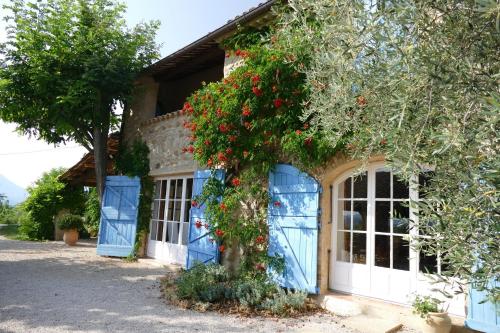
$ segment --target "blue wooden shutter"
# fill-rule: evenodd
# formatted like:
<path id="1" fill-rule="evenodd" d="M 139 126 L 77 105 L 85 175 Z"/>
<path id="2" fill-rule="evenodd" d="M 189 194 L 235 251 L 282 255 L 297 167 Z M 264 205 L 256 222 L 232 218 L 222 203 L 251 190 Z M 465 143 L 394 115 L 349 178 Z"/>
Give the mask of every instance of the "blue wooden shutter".
<path id="1" fill-rule="evenodd" d="M 290 165 L 278 164 L 269 174 L 269 193 L 271 197 L 268 212 L 269 236 L 269 256 L 277 254 L 284 256 L 285 262 L 285 271 L 280 275 L 273 273 L 276 281 L 283 287 L 302 290 L 306 290 L 311 293 L 317 293 L 317 255 L 319 200 L 320 186 L 316 180 Z"/>
<path id="2" fill-rule="evenodd" d="M 188 249 L 186 268 L 189 269 L 197 262 L 205 263 L 217 263 L 219 260 L 219 253 L 217 241 L 210 241 L 210 235 L 208 230 L 204 227 L 205 223 L 205 207 L 204 203 L 198 203 L 198 207 L 191 207 L 190 212 L 189 228 Z M 214 174 L 209 170 L 197 170 L 194 175 L 193 189 L 192 196 L 194 198 L 202 193 L 204 184 L 209 178 L 213 176 L 222 181 L 225 174 L 223 170 L 217 170 Z M 195 224 L 198 220 L 202 222 L 203 227 L 197 229 Z"/>
<path id="3" fill-rule="evenodd" d="M 109 256 L 126 257 L 133 253 L 136 235 L 138 206 L 139 202 L 140 186 L 140 182 L 139 178 L 132 178 L 124 176 L 108 176 L 106 179 L 101 208 L 101 216 L 97 246 L 97 255 Z"/>
<path id="4" fill-rule="evenodd" d="M 467 313 L 467 319 L 465 322 L 466 327 L 483 332 L 492 333 L 500 333 L 500 302 L 485 301 L 487 300 L 487 293 L 484 291 L 480 291 L 474 288 L 473 283 L 469 291 Z M 496 282 L 491 282 L 495 287 L 499 287 L 500 283 Z"/>

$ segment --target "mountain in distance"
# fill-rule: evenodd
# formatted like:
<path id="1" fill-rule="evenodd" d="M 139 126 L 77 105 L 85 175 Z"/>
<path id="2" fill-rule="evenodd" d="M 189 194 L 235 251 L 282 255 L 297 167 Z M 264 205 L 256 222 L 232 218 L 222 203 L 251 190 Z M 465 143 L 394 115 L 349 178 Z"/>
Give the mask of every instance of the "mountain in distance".
<path id="1" fill-rule="evenodd" d="M 18 185 L 14 183 L 2 175 L 0 175 L 0 194 L 6 195 L 10 205 L 15 205 L 24 201 L 28 194 L 26 190 Z"/>

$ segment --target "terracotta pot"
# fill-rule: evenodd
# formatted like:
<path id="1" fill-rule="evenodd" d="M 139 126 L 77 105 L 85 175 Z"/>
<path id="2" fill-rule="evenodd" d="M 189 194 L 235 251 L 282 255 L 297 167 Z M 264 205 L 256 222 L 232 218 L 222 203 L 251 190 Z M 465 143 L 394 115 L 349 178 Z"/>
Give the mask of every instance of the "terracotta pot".
<path id="1" fill-rule="evenodd" d="M 427 317 L 421 320 L 421 328 L 423 333 L 448 333 L 451 331 L 452 323 L 450 318 L 447 312 L 430 312 Z"/>
<path id="2" fill-rule="evenodd" d="M 66 244 L 71 246 L 75 245 L 78 240 L 78 236 L 79 236 L 77 229 L 72 229 L 68 230 L 64 230 L 63 239 Z"/>

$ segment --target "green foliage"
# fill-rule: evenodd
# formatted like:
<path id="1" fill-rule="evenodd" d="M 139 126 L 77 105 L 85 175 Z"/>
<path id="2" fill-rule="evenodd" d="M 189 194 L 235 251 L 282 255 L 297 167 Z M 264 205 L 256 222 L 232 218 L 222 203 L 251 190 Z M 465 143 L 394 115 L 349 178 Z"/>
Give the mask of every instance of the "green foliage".
<path id="1" fill-rule="evenodd" d="M 199 264 L 189 270 L 181 272 L 175 283 L 176 297 L 181 300 L 186 300 L 195 303 L 222 303 L 230 301 L 236 302 L 239 306 L 248 310 L 257 310 L 268 311 L 272 314 L 282 316 L 287 315 L 296 310 L 304 309 L 307 301 L 307 293 L 300 291 L 295 292 L 282 290 L 278 285 L 270 281 L 268 277 L 264 275 L 257 277 L 249 275 L 241 275 L 231 276 L 223 265 L 211 264 L 207 265 Z"/>
<path id="2" fill-rule="evenodd" d="M 19 205 L 14 206 L 10 206 L 8 202 L 5 198 L 3 200 L 1 196 L 0 197 L 0 224 L 19 224 L 25 213 L 21 206 Z"/>
<path id="3" fill-rule="evenodd" d="M 149 165 L 149 149 L 145 142 L 137 139 L 129 146 L 121 145 L 116 158 L 115 165 L 117 170 L 125 175 L 132 177 L 138 176 L 139 177 L 143 177 L 148 175 L 150 170 Z"/>
<path id="4" fill-rule="evenodd" d="M 80 216 L 71 214 L 67 214 L 58 219 L 57 224 L 58 227 L 62 230 L 64 230 L 79 229 L 83 227 L 83 218 Z"/>
<path id="5" fill-rule="evenodd" d="M 244 50 L 260 45 L 268 44 L 269 40 L 270 28 L 266 26 L 259 28 L 249 26 L 243 27 L 239 26 L 236 34 L 225 39 L 221 42 L 221 46 L 226 49 L 229 54 L 231 50 L 235 51 L 239 50 L 238 54 L 243 50 Z"/>
<path id="6" fill-rule="evenodd" d="M 215 240 L 219 241 L 221 253 L 228 246 L 235 246 L 243 251 L 243 269 L 262 276 L 271 260 L 267 254 L 267 209 L 269 201 L 267 177 L 269 171 L 277 162 L 291 162 L 306 170 L 321 165 L 339 148 L 329 146 L 320 130 L 311 128 L 307 118 L 302 117 L 303 106 L 309 97 L 309 91 L 304 84 L 306 77 L 295 68 L 303 65 L 288 53 L 274 47 L 269 38 L 270 29 L 245 28 L 225 41 L 225 47 L 236 48 L 235 55 L 245 61 L 221 81 L 206 85 L 189 97 L 182 110 L 191 118 L 183 125 L 192 131 L 191 144 L 183 150 L 192 154 L 199 163 L 213 169 L 223 168 L 227 171 L 225 181 L 221 183 L 214 179 L 204 186 L 203 194 L 194 201 L 205 202 L 208 226 L 199 224 L 200 228 L 208 228 Z"/>
<path id="7" fill-rule="evenodd" d="M 151 207 L 153 200 L 153 192 L 154 184 L 153 180 L 149 175 L 149 149 L 145 142 L 138 139 L 133 142 L 130 146 L 121 146 L 116 159 L 116 170 L 121 173 L 131 177 L 140 177 L 141 185 L 138 214 L 138 220 L 137 233 L 133 257 L 136 256 L 143 239 L 142 238 L 148 235 L 151 213 Z"/>
<path id="8" fill-rule="evenodd" d="M 390 166 L 399 170 L 406 180 L 431 167 L 434 172 L 433 181 L 420 190 L 428 194 L 413 204 L 419 209 L 418 227 L 422 233 L 434 237 L 418 239 L 418 244 L 427 254 L 440 255 L 447 268 L 442 277 L 458 277 L 463 281 L 471 281 L 497 295 L 500 290 L 491 288 L 489 281 L 500 280 L 500 248 L 500 221 L 498 212 L 500 167 L 498 132 L 500 127 L 500 97 L 498 89 L 499 9 L 497 1 L 480 0 L 373 1 L 291 0 L 289 8 L 280 14 L 279 31 L 276 38 L 283 49 L 295 55 L 296 59 L 307 59 L 303 68 L 296 67 L 306 78 L 305 89 L 309 89 L 310 97 L 301 117 L 310 119 L 311 128 L 320 128 L 333 148 L 347 140 L 348 155 L 366 162 L 374 154 L 383 154 Z"/>
<path id="9" fill-rule="evenodd" d="M 267 298 L 273 295 L 276 291 L 276 285 L 268 282 L 269 281 L 258 279 L 242 279 L 235 281 L 233 288 L 234 292 L 234 297 L 243 307 L 250 308 L 256 308 L 260 306 Z"/>
<path id="10" fill-rule="evenodd" d="M 229 281 L 229 275 L 224 267 L 216 264 L 205 265 L 201 264 L 194 265 L 194 267 L 187 271 L 183 271 L 176 281 L 177 289 L 177 296 L 181 299 L 188 299 L 196 301 L 209 302 L 213 302 L 221 300 L 224 296 L 225 287 L 222 284 Z"/>
<path id="11" fill-rule="evenodd" d="M 303 291 L 298 291 L 284 290 L 280 288 L 277 288 L 277 292 L 272 297 L 265 300 L 262 304 L 262 308 L 267 309 L 272 313 L 278 315 L 283 315 L 290 311 L 297 311 L 303 309 L 305 306 L 307 298 L 307 293 Z"/>
<path id="12" fill-rule="evenodd" d="M 84 226 L 90 236 L 94 237 L 98 234 L 100 219 L 100 204 L 98 194 L 96 188 L 91 188 L 86 197 L 84 213 Z"/>
<path id="13" fill-rule="evenodd" d="M 422 297 L 417 295 L 415 298 L 414 302 L 412 303 L 413 309 L 413 313 L 418 314 L 423 318 L 426 318 L 430 312 L 440 312 L 439 307 L 439 306 L 442 302 L 437 299 L 433 298 L 429 296 L 422 296 Z"/>
<path id="14" fill-rule="evenodd" d="M 19 231 L 21 235 L 31 240 L 49 240 L 54 238 L 54 219 L 57 213 L 62 209 L 67 209 L 70 213 L 81 214 L 85 200 L 82 188 L 74 188 L 65 184 L 58 179 L 61 174 L 66 170 L 63 169 L 54 169 L 42 175 L 32 186 L 28 188 L 28 197 L 22 205 L 23 209 L 27 212 L 26 218 L 22 219 Z"/>
<path id="15" fill-rule="evenodd" d="M 160 22 L 142 23 L 130 29 L 122 17 L 127 7 L 113 0 L 94 0 L 84 1 L 62 0 L 34 1 L 12 0 L 9 5 L 3 7 L 8 25 L 6 42 L 0 45 L 0 55 L 3 59 L 3 64 L 0 68 L 0 120 L 17 123 L 19 131 L 55 144 L 63 143 L 72 138 L 95 154 L 96 170 L 106 170 L 106 142 L 110 128 L 117 127 L 120 118 L 115 111 L 115 103 L 127 104 L 131 97 L 135 79 L 141 70 L 158 58 L 158 47 L 154 40 Z M 100 186 L 104 175 L 97 177 L 98 188 Z"/>
<path id="16" fill-rule="evenodd" d="M 11 224 L 11 225 L 0 227 L 0 235 L 5 237 L 9 239 L 21 239 L 19 238 L 18 229 L 19 229 L 18 225 Z"/>

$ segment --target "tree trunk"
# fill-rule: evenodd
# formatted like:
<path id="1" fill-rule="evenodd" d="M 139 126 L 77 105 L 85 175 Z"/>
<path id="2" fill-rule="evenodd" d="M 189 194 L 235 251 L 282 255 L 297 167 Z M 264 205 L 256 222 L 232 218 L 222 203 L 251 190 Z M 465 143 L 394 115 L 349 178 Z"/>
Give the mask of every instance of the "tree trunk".
<path id="1" fill-rule="evenodd" d="M 93 130 L 95 172 L 96 176 L 96 187 L 100 202 L 102 205 L 102 201 L 104 190 L 105 181 L 107 173 L 108 152 L 107 151 L 108 137 L 110 125 L 110 110 L 106 107 L 107 103 L 105 98 L 103 98 L 99 92 L 99 105 L 97 105 L 94 111 L 97 119 L 99 119 Z"/>
<path id="2" fill-rule="evenodd" d="M 99 200 L 102 204 L 102 198 L 104 190 L 104 186 L 107 173 L 107 139 L 108 135 L 106 131 L 96 128 L 94 130 L 94 158 L 95 164 L 96 186 L 97 191 L 99 198 Z"/>

